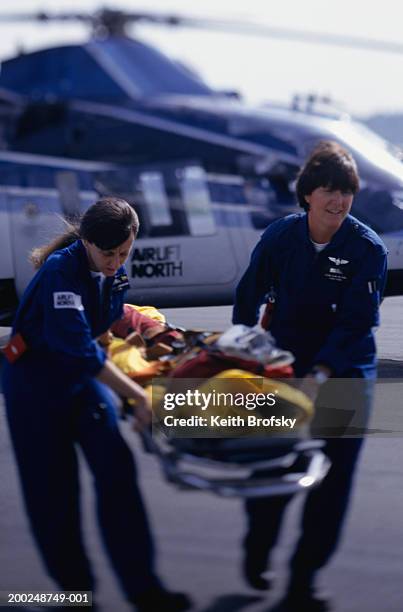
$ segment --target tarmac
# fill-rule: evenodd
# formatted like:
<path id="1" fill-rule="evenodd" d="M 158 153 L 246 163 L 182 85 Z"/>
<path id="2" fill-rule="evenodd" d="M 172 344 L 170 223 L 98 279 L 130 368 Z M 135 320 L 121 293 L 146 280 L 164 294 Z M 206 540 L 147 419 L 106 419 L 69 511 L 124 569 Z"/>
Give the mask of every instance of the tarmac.
<path id="1" fill-rule="evenodd" d="M 321 577 L 321 584 L 333 594 L 334 612 L 401 612 L 403 607 L 402 571 L 403 547 L 403 438 L 399 430 L 403 430 L 402 398 L 403 394 L 403 297 L 386 298 L 382 306 L 382 325 L 377 334 L 381 382 L 378 386 L 375 416 L 377 427 L 390 432 L 372 436 L 366 441 L 357 475 L 355 492 L 340 549 Z M 297 496 L 290 505 L 280 542 L 273 559 L 277 579 L 269 595 L 253 591 L 244 584 L 240 572 L 241 553 L 240 544 L 244 528 L 243 505 L 237 500 L 219 498 L 207 493 L 180 491 L 164 481 L 156 457 L 144 453 L 137 437 L 130 429 L 128 423 L 122 422 L 122 430 L 136 456 L 142 487 L 152 522 L 157 543 L 160 572 L 169 587 L 187 591 L 193 598 L 195 612 L 270 612 L 283 592 L 287 576 L 287 562 L 298 534 L 298 518 L 303 496 Z M 25 515 L 4 416 L 4 405 L 0 399 L 0 455 L 1 477 L 0 516 L 0 591 L 54 591 L 54 586 L 45 573 L 33 543 Z M 126 612 L 131 609 L 122 596 L 101 545 L 96 524 L 91 478 L 86 466 L 81 459 L 84 535 L 99 583 L 97 598 L 101 612 Z M 220 330 L 230 325 L 230 307 L 176 309 L 165 312 L 171 322 L 186 327 Z"/>

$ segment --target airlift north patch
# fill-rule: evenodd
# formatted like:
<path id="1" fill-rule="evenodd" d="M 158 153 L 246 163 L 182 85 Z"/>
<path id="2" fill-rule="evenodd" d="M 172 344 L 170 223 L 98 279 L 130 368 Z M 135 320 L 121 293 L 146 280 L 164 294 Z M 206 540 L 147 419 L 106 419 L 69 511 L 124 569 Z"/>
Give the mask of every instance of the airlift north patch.
<path id="1" fill-rule="evenodd" d="M 53 292 L 54 304 L 54 309 L 74 309 L 82 311 L 84 308 L 82 304 L 81 296 L 72 292 L 65 291 L 67 292 Z"/>

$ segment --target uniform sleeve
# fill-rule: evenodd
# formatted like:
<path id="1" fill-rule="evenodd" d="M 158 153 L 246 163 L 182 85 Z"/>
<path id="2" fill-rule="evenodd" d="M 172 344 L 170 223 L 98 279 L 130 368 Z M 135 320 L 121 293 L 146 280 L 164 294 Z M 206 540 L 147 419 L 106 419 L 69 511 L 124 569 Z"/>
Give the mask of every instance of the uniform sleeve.
<path id="1" fill-rule="evenodd" d="M 56 352 L 66 368 L 72 373 L 87 374 L 95 377 L 103 366 L 106 359 L 106 354 L 92 337 L 91 330 L 83 307 L 79 284 L 59 270 L 50 270 L 44 275 L 42 287 L 42 297 L 44 308 L 44 329 L 45 341 L 51 351 Z"/>
<path id="2" fill-rule="evenodd" d="M 269 242 L 263 237 L 257 245 L 252 253 L 250 262 L 246 271 L 240 281 L 236 289 L 235 300 L 232 320 L 233 324 L 243 324 L 249 326 L 253 326 L 258 322 L 259 310 L 270 287 L 270 267 Z"/>
<path id="3" fill-rule="evenodd" d="M 314 363 L 328 365 L 336 377 L 352 367 L 357 363 L 357 357 L 362 353 L 361 348 L 368 340 L 371 335 L 372 328 L 379 326 L 379 307 L 382 299 L 386 281 L 387 267 L 387 254 L 382 245 L 371 245 L 362 260 L 360 268 L 353 278 L 352 282 L 345 294 L 339 308 L 336 325 L 322 348 L 316 356 Z"/>

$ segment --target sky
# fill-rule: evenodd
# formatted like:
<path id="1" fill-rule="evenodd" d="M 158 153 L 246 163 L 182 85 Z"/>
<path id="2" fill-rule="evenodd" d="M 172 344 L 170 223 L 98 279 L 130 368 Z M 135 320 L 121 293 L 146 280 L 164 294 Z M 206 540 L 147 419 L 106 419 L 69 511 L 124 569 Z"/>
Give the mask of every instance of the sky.
<path id="1" fill-rule="evenodd" d="M 330 97 L 336 105 L 356 116 L 363 117 L 380 112 L 403 112 L 403 55 L 344 48 L 206 31 L 170 29 L 152 26 L 138 26 L 135 32 L 137 37 L 156 46 L 170 56 L 179 59 L 195 69 L 213 88 L 225 90 L 237 90 L 250 104 L 259 104 L 270 101 L 288 103 L 295 94 L 314 94 Z M 378 39 L 402 43 L 403 4 L 398 0 L 384 0 L 372 4 L 362 0 L 275 0 L 204 0 L 199 4 L 185 0 L 106 0 L 98 2 L 93 0 L 18 0 L 14 13 L 33 11 L 74 11 L 93 10 L 102 6 L 132 10 L 175 12 L 190 15 L 252 21 L 270 26 Z M 11 57 L 19 47 L 27 51 L 51 45 L 85 41 L 86 29 L 78 24 L 0 24 L 0 59 Z M 8 12 L 1 6 L 0 15 Z"/>

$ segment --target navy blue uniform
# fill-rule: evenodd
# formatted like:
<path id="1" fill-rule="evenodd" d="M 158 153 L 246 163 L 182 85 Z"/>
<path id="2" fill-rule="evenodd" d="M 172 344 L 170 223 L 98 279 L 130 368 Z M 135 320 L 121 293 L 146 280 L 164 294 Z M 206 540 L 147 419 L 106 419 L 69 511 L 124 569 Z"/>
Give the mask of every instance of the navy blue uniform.
<path id="1" fill-rule="evenodd" d="M 29 349 L 13 364 L 5 363 L 3 384 L 9 424 L 21 479 L 24 497 L 33 532 L 50 575 L 63 590 L 94 590 L 94 579 L 82 542 L 80 522 L 78 469 L 75 443 L 79 444 L 93 474 L 96 488 L 98 518 L 104 542 L 115 571 L 128 598 L 132 600 L 142 592 L 159 585 L 154 573 L 153 548 L 150 533 L 137 483 L 133 457 L 118 429 L 113 393 L 95 378 L 103 366 L 107 356 L 94 339 L 106 331 L 123 312 L 124 291 L 128 284 L 124 266 L 113 277 L 105 279 L 102 296 L 96 279 L 92 278 L 85 249 L 80 240 L 67 248 L 53 253 L 37 273 L 26 290 L 19 306 L 13 331 L 21 333 Z"/>
<path id="2" fill-rule="evenodd" d="M 257 323 L 259 308 L 269 293 L 276 299 L 269 329 L 280 347 L 292 351 L 295 356 L 295 371 L 297 376 L 305 376 L 317 363 L 330 367 L 333 377 L 366 379 L 361 386 L 352 387 L 355 396 L 347 399 L 363 414 L 369 414 L 372 397 L 372 384 L 376 374 L 376 352 L 373 328 L 379 324 L 379 307 L 386 280 L 386 248 L 375 232 L 349 215 L 326 247 L 318 253 L 309 237 L 307 214 L 302 213 L 279 220 L 270 225 L 253 252 L 249 267 L 237 287 L 233 322 L 251 326 Z M 322 485 L 307 496 L 303 515 L 302 534 L 292 561 L 294 580 L 302 584 L 311 582 L 315 571 L 324 565 L 335 549 L 349 499 L 354 468 L 362 443 L 362 438 L 327 439 L 325 450 L 332 462 L 332 466 Z M 254 559 L 256 573 L 264 572 L 270 550 L 276 542 L 283 513 L 289 498 L 252 499 L 246 503 L 250 528 L 245 541 L 246 552 Z M 319 415 L 321 398 L 326 391 L 325 384 L 321 389 L 317 403 Z"/>
<path id="3" fill-rule="evenodd" d="M 351 216 L 347 217 L 326 248 L 318 254 L 309 237 L 306 213 L 289 216 L 270 225 L 253 252 L 250 264 L 237 288 L 233 322 L 253 326 L 258 320 L 258 310 L 266 295 L 273 289 L 276 299 L 270 329 L 280 347 L 291 350 L 296 358 L 295 366 L 296 376 L 303 376 L 317 363 L 327 364 L 336 377 L 343 377 L 347 371 L 356 370 L 364 377 L 375 377 L 375 344 L 372 328 L 379 324 L 379 306 L 386 279 L 386 249 L 377 234 Z"/>

